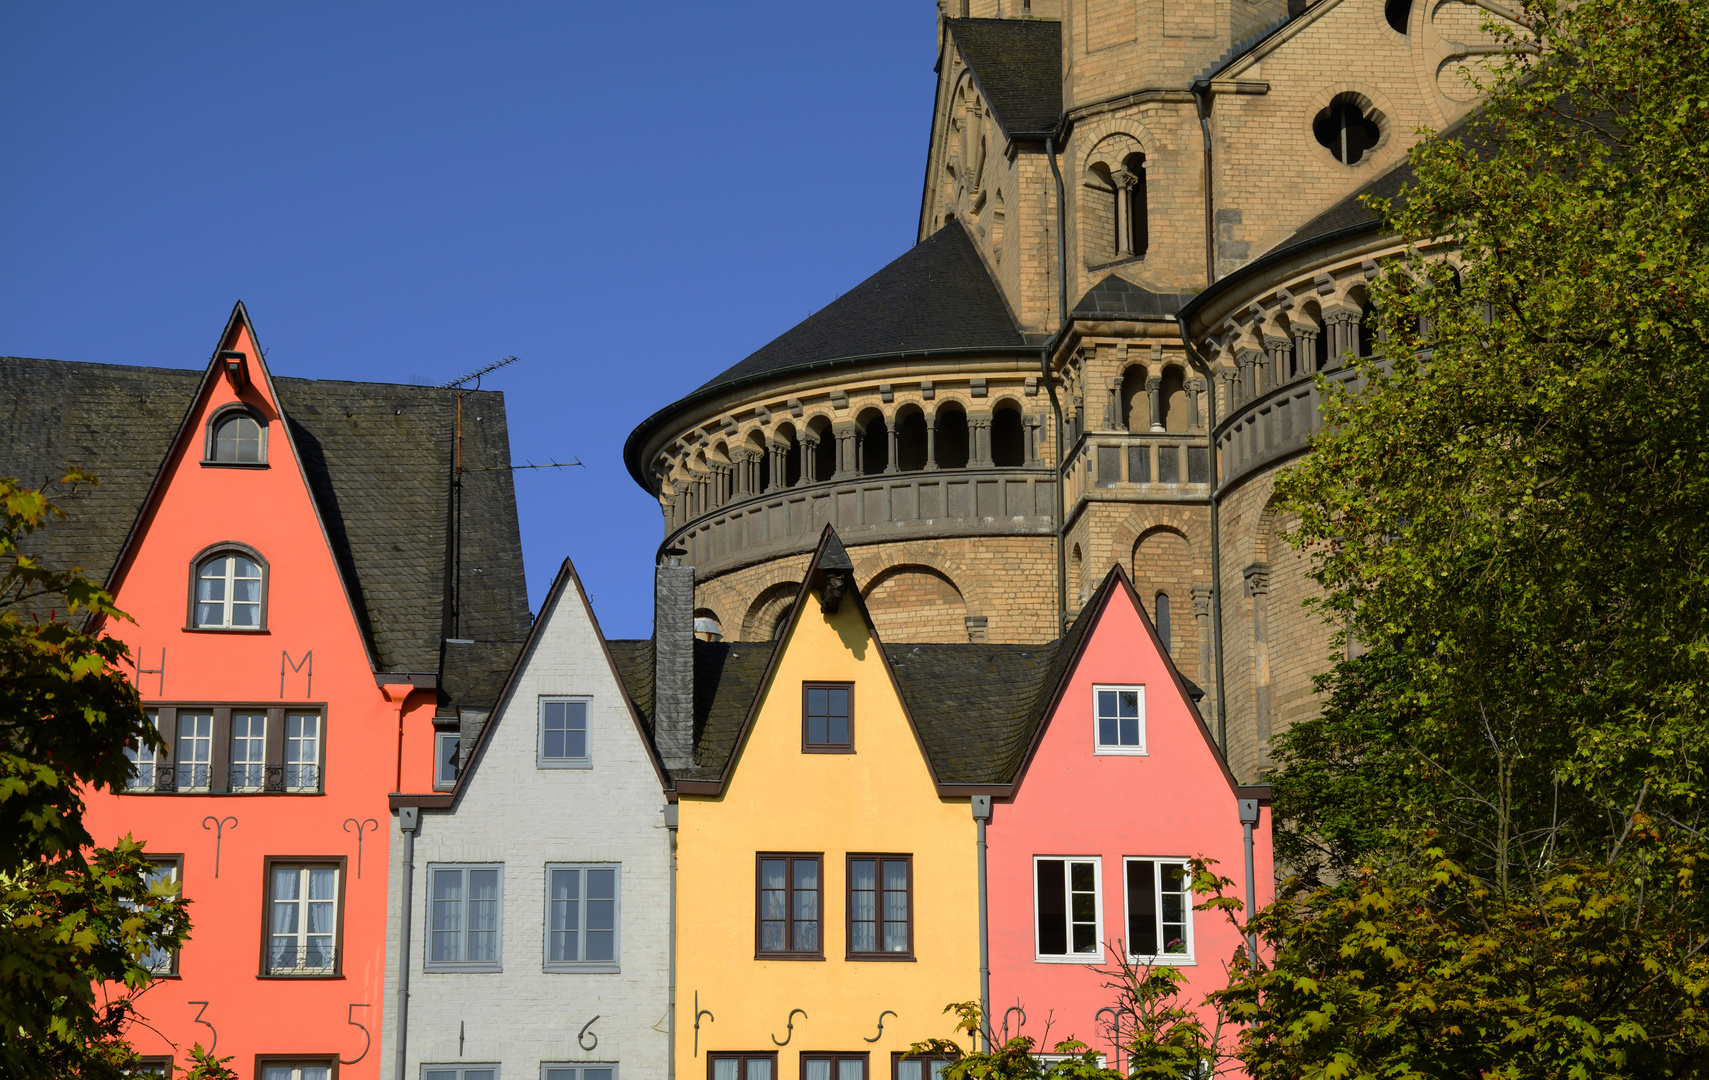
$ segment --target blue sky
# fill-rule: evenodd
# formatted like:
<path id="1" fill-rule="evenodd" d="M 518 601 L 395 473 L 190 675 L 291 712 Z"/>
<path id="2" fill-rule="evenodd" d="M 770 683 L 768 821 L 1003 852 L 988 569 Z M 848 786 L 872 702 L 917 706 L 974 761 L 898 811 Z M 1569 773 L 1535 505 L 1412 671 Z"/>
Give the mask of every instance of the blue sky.
<path id="1" fill-rule="evenodd" d="M 657 506 L 623 470 L 621 444 L 637 422 L 798 322 L 913 243 L 933 92 L 935 5 L 929 0 L 880 0 L 870 3 L 240 4 L 0 3 L 0 354 L 185 368 L 204 365 L 235 299 L 245 300 L 277 375 L 437 384 L 511 353 L 523 359 L 484 384 L 506 391 L 514 460 L 580 459 L 587 468 L 516 474 L 531 598 L 537 603 L 563 556 L 575 559 L 608 636 L 646 636 L 651 626 L 651 558 L 663 532 Z"/>

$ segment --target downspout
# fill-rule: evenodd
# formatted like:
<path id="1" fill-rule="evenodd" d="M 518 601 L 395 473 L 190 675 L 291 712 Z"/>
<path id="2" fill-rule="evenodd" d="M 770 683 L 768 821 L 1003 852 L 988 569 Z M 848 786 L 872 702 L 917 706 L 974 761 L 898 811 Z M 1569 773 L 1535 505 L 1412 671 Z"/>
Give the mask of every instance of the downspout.
<path id="1" fill-rule="evenodd" d="M 679 803 L 671 802 L 666 805 L 664 813 L 669 845 L 669 916 L 667 1037 L 668 1041 L 667 1068 L 667 1080 L 674 1080 L 676 1055 L 675 1028 L 677 973 L 677 849 L 679 817 Z M 1250 863 L 1250 850 L 1247 857 Z"/>
<path id="2" fill-rule="evenodd" d="M 976 842 L 978 885 L 978 913 L 980 968 L 980 1003 L 985 1053 L 990 1053 L 992 1048 L 992 1024 L 990 1018 L 990 981 L 988 915 L 987 828 L 992 812 L 991 796 L 973 796 L 971 800 L 972 813 L 976 823 Z"/>
<path id="3" fill-rule="evenodd" d="M 1045 138 L 1045 148 L 1056 185 L 1058 291 L 1060 320 L 1059 329 L 1041 350 L 1041 375 L 1051 401 L 1055 423 L 1055 502 L 1056 566 L 1058 609 L 1053 637 L 1059 637 L 1067 630 L 1066 567 L 1065 563 L 1064 442 L 1064 416 L 1050 371 L 1050 355 L 1064 338 L 1069 325 L 1067 302 L 1065 218 L 1065 187 L 1055 153 L 1055 136 L 1053 132 Z"/>
<path id="4" fill-rule="evenodd" d="M 1207 289 L 1216 281 L 1214 231 L 1214 203 L 1212 175 L 1212 142 L 1208 116 L 1208 82 L 1194 82 L 1191 87 L 1201 127 L 1204 187 L 1204 228 Z"/>
<path id="5" fill-rule="evenodd" d="M 1211 569 L 1212 574 L 1211 593 L 1215 666 L 1217 743 L 1226 757 L 1228 748 L 1224 659 L 1219 517 L 1220 460 L 1214 434 L 1218 424 L 1216 383 L 1209 365 L 1195 349 L 1185 318 L 1177 313 L 1176 319 L 1182 342 L 1189 361 L 1206 378 L 1208 422 L 1211 462 L 1210 519 Z"/>
<path id="6" fill-rule="evenodd" d="M 419 823 L 420 807 L 400 807 L 398 813 L 399 826 L 404 838 L 404 854 L 400 893 L 400 936 L 396 1033 L 396 1080 L 407 1080 L 407 1013 L 408 1009 L 411 942 L 411 924 L 414 840 Z"/>
<path id="7" fill-rule="evenodd" d="M 1241 823 L 1243 827 L 1244 861 L 1246 888 L 1246 902 L 1245 913 L 1248 926 L 1247 938 L 1249 963 L 1256 969 L 1258 958 L 1256 933 L 1249 928 L 1256 909 L 1256 900 L 1254 858 L 1254 829 L 1259 816 L 1259 801 L 1255 799 L 1240 799 L 1238 804 Z"/>

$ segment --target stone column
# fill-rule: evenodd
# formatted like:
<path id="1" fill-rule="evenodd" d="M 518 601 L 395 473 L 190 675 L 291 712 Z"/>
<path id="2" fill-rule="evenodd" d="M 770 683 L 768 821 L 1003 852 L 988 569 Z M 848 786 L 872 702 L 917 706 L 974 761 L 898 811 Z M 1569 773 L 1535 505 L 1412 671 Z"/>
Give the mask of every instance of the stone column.
<path id="1" fill-rule="evenodd" d="M 769 457 L 769 471 L 768 482 L 765 488 L 766 493 L 776 492 L 786 485 L 788 444 L 770 440 L 766 446 Z"/>
<path id="2" fill-rule="evenodd" d="M 1277 387 L 1292 381 L 1295 374 L 1291 339 L 1284 337 L 1266 337 L 1264 343 L 1267 351 L 1270 376 L 1267 384 L 1271 387 Z"/>
<path id="3" fill-rule="evenodd" d="M 1205 379 L 1196 376 L 1186 381 L 1186 400 L 1189 422 L 1188 431 L 1197 431 L 1202 430 L 1200 418 L 1199 399 L 1205 388 Z"/>
<path id="4" fill-rule="evenodd" d="M 1117 258 L 1132 257 L 1131 194 L 1138 178 L 1124 168 L 1114 173 L 1112 179 L 1115 184 L 1116 212 L 1116 246 Z"/>
<path id="5" fill-rule="evenodd" d="M 1261 394 L 1264 388 L 1260 382 L 1260 361 L 1262 354 L 1256 350 L 1244 349 L 1238 353 L 1241 375 L 1240 397 L 1244 400 L 1252 400 Z"/>
<path id="6" fill-rule="evenodd" d="M 837 453 L 836 466 L 832 479 L 845 479 L 859 474 L 857 443 L 858 427 L 852 421 L 833 425 L 832 434 L 836 441 Z"/>
<path id="7" fill-rule="evenodd" d="M 803 433 L 799 443 L 801 460 L 800 467 L 799 483 L 804 485 L 812 483 L 816 480 L 814 468 L 819 438 L 810 431 Z"/>
<path id="8" fill-rule="evenodd" d="M 1252 600 L 1253 709 L 1256 728 L 1255 733 L 1259 768 L 1267 766 L 1270 760 L 1268 744 L 1272 733 L 1270 692 L 1271 684 L 1268 650 L 1267 603 L 1269 564 L 1257 561 L 1243 569 L 1246 593 Z"/>
<path id="9" fill-rule="evenodd" d="M 1225 368 L 1217 371 L 1217 376 L 1220 383 L 1221 414 L 1224 419 L 1232 410 L 1232 406 L 1236 399 L 1236 382 L 1238 375 L 1235 370 Z"/>
<path id="10" fill-rule="evenodd" d="M 969 468 L 989 468 L 993 465 L 990 452 L 990 433 L 991 417 L 989 413 L 968 416 L 970 443 L 970 453 Z"/>
<path id="11" fill-rule="evenodd" d="M 894 474 L 900 472 L 898 461 L 898 453 L 899 435 L 894 417 L 889 417 L 885 420 L 887 435 L 888 454 L 886 468 L 882 471 L 886 474 Z"/>
<path id="12" fill-rule="evenodd" d="M 1315 373 L 1316 344 L 1318 337 L 1318 330 L 1303 326 L 1294 326 L 1293 331 L 1293 354 L 1296 360 L 1298 370 L 1301 375 L 1309 375 Z"/>
<path id="13" fill-rule="evenodd" d="M 1325 320 L 1330 335 L 1328 351 L 1329 355 L 1329 366 L 1333 368 L 1343 366 L 1348 355 L 1357 353 L 1358 339 L 1359 316 L 1355 311 L 1339 310 L 1326 315 Z"/>
<path id="14" fill-rule="evenodd" d="M 1160 376 L 1152 376 L 1147 379 L 1146 388 L 1150 406 L 1150 430 L 1154 432 L 1160 432 L 1165 430 L 1162 416 L 1162 397 L 1160 391 L 1162 381 Z"/>
<path id="15" fill-rule="evenodd" d="M 1105 414 L 1104 429 L 1109 430 L 1118 430 L 1121 426 L 1121 404 L 1120 395 L 1122 383 L 1122 379 L 1110 376 L 1107 380 L 1108 393 Z"/>
<path id="16" fill-rule="evenodd" d="M 935 413 L 927 422 L 926 429 L 927 442 L 926 455 L 926 460 L 923 471 L 937 471 L 939 467 L 936 461 L 936 429 L 935 425 L 936 417 Z"/>
<path id="17" fill-rule="evenodd" d="M 1191 595 L 1197 634 L 1198 651 L 1197 681 L 1206 691 L 1209 706 L 1205 711 L 1206 717 L 1215 716 L 1214 656 L 1214 637 L 1211 619 L 1212 607 L 1212 588 L 1207 583 L 1191 586 Z"/>
<path id="18" fill-rule="evenodd" d="M 1036 414 L 1025 417 L 1026 445 L 1026 455 L 1024 464 L 1029 467 L 1034 467 L 1042 464 L 1041 448 L 1042 444 L 1042 418 Z"/>

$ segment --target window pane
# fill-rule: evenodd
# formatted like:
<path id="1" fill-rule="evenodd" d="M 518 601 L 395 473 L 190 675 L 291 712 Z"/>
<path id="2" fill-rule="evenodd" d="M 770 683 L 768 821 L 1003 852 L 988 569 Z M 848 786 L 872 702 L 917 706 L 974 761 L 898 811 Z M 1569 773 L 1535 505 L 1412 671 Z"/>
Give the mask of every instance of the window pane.
<path id="1" fill-rule="evenodd" d="M 828 689 L 821 687 L 810 687 L 807 692 L 807 707 L 809 715 L 825 716 L 828 712 Z"/>
<path id="2" fill-rule="evenodd" d="M 329 1080 L 330 1072 L 330 1067 L 322 1065 L 305 1065 L 300 1067 L 299 1075 L 301 1080 Z"/>
<path id="3" fill-rule="evenodd" d="M 316 713 L 289 713 L 286 717 L 285 766 L 284 786 L 289 791 L 318 791 L 319 781 L 320 716 Z"/>
<path id="4" fill-rule="evenodd" d="M 269 1065 L 264 1068 L 264 1080 L 294 1080 L 293 1074 L 294 1070 L 292 1066 Z"/>
<path id="5" fill-rule="evenodd" d="M 726 1058 L 714 1060 L 713 1065 L 713 1080 L 739 1080 L 739 1073 L 740 1063 L 739 1059 Z"/>
<path id="6" fill-rule="evenodd" d="M 860 1059 L 841 1059 L 838 1063 L 838 1080 L 864 1080 L 864 1062 Z"/>
<path id="7" fill-rule="evenodd" d="M 463 871 L 459 870 L 437 870 L 433 872 L 430 959 L 441 962 L 456 962 L 461 960 L 462 902 Z"/>
<path id="8" fill-rule="evenodd" d="M 563 705 L 565 712 L 565 755 L 571 758 L 587 758 L 586 702 L 568 702 Z"/>
<path id="9" fill-rule="evenodd" d="M 580 959 L 579 940 L 580 907 L 579 903 L 581 871 L 577 869 L 562 868 L 551 871 L 551 894 L 549 935 L 550 943 L 549 960 L 572 962 Z"/>
<path id="10" fill-rule="evenodd" d="M 749 1058 L 746 1063 L 746 1080 L 771 1080 L 772 1074 L 772 1061 L 768 1058 Z"/>
<path id="11" fill-rule="evenodd" d="M 468 912 L 467 959 L 472 962 L 495 962 L 498 958 L 498 902 L 499 874 L 496 869 L 470 869 L 468 873 Z"/>
<path id="12" fill-rule="evenodd" d="M 830 1080 L 831 1072 L 831 1061 L 827 1059 L 809 1059 L 803 1062 L 803 1080 Z"/>
<path id="13" fill-rule="evenodd" d="M 923 1080 L 922 1073 L 922 1062 L 915 1060 L 903 1060 L 896 1063 L 896 1080 Z"/>
<path id="14" fill-rule="evenodd" d="M 610 1068 L 598 1068 L 596 1069 L 585 1069 L 583 1073 L 583 1080 L 613 1080 L 614 1070 Z"/>
<path id="15" fill-rule="evenodd" d="M 850 946 L 852 951 L 875 951 L 877 947 L 877 888 L 876 863 L 872 860 L 853 860 L 850 865 Z"/>
<path id="16" fill-rule="evenodd" d="M 1098 952 L 1096 918 L 1095 865 L 1089 862 L 1070 862 L 1070 911 L 1072 926 L 1073 949 L 1075 953 L 1094 953 Z"/>
<path id="17" fill-rule="evenodd" d="M 1127 863 L 1128 947 L 1129 955 L 1144 956 L 1157 955 L 1158 936 L 1156 918 L 1154 863 L 1148 860 L 1132 860 Z"/>
<path id="18" fill-rule="evenodd" d="M 587 872 L 587 961 L 611 961 L 615 959 L 615 946 L 616 870 L 607 868 L 590 868 Z"/>
<path id="19" fill-rule="evenodd" d="M 425 1080 L 457 1080 L 457 1072 L 453 1070 L 429 1070 L 424 1073 Z"/>
<path id="20" fill-rule="evenodd" d="M 1098 740 L 1100 745 L 1109 746 L 1119 745 L 1118 721 L 1116 717 L 1106 715 L 1099 718 L 1099 733 Z"/>
<path id="21" fill-rule="evenodd" d="M 490 1069 L 470 1069 L 464 1071 L 463 1076 L 464 1080 L 495 1080 L 495 1071 Z"/>
<path id="22" fill-rule="evenodd" d="M 815 715 L 810 713 L 807 720 L 807 740 L 810 745 L 825 744 L 828 740 L 827 718 L 822 715 Z"/>
<path id="23" fill-rule="evenodd" d="M 575 1070 L 571 1068 L 547 1068 L 544 1072 L 545 1080 L 576 1080 L 575 1075 Z M 594 1074 L 590 1071 L 589 1075 L 590 1077 Z"/>
<path id="24" fill-rule="evenodd" d="M 1065 872 L 1062 860 L 1039 860 L 1036 865 L 1038 918 L 1038 946 L 1040 955 L 1065 955 L 1067 951 L 1067 924 Z"/>

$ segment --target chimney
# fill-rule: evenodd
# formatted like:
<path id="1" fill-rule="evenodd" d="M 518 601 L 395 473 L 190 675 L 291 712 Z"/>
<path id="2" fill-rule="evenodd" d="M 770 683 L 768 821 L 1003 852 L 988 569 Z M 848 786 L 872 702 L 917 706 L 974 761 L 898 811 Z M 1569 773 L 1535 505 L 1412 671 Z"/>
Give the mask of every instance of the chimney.
<path id="1" fill-rule="evenodd" d="M 682 566 L 679 554 L 669 554 L 665 563 L 656 567 L 655 588 L 654 659 L 654 738 L 667 769 L 673 773 L 693 767 L 694 609 L 695 568 Z"/>

